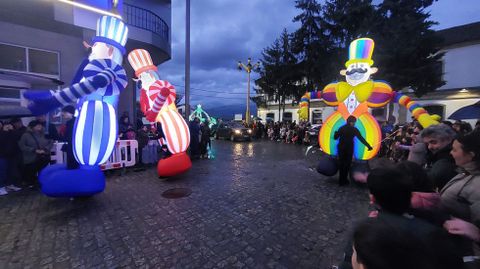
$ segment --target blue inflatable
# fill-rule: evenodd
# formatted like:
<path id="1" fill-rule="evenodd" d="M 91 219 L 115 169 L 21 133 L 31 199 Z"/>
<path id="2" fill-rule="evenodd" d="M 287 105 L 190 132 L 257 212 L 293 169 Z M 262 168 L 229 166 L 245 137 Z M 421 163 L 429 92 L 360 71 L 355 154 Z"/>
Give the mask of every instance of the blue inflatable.
<path id="1" fill-rule="evenodd" d="M 72 141 L 68 141 L 73 148 L 74 156 L 81 168 L 68 170 L 66 166 L 61 164 L 49 166 L 40 172 L 39 179 L 42 191 L 45 195 L 53 197 L 67 197 L 90 196 L 103 191 L 105 187 L 105 176 L 98 165 L 106 162 L 113 151 L 117 137 L 118 129 L 116 115 L 116 108 L 120 92 L 126 87 L 127 83 L 126 71 L 121 67 L 125 51 L 124 47 L 127 40 L 128 28 L 119 18 L 104 16 L 98 20 L 96 36 L 92 39 L 93 43 L 91 55 L 81 65 L 71 86 L 62 90 L 39 93 L 35 91 L 28 91 L 24 93 L 24 97 L 31 101 L 29 108 L 34 115 L 44 114 L 59 107 L 66 106 L 77 101 L 77 116 L 74 124 Z"/>
<path id="2" fill-rule="evenodd" d="M 337 161 L 336 158 L 329 155 L 325 155 L 323 156 L 322 156 L 317 166 L 317 172 L 326 176 L 333 176 L 337 173 L 338 169 Z"/>
<path id="3" fill-rule="evenodd" d="M 68 170 L 64 164 L 56 164 L 48 166 L 40 172 L 39 177 L 42 192 L 46 195 L 52 197 L 75 197 L 90 196 L 104 191 L 105 187 L 105 177 L 99 166 L 82 166 L 78 169 Z"/>

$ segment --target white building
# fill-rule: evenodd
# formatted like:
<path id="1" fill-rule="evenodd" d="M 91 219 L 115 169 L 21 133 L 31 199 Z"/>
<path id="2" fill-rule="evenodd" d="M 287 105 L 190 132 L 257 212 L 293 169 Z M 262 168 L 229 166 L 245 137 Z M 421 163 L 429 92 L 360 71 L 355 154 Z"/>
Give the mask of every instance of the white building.
<path id="1" fill-rule="evenodd" d="M 444 40 L 444 46 L 442 50 L 445 54 L 443 60 L 443 80 L 447 83 L 435 91 L 418 98 L 410 93 L 406 93 L 428 110 L 432 114 L 440 115 L 443 119 L 447 119 L 453 112 L 462 107 L 473 104 L 480 100 L 480 73 L 478 70 L 478 63 L 480 63 L 480 22 L 479 22 L 437 31 Z M 285 110 L 281 118 L 278 109 L 278 104 L 272 101 L 268 101 L 267 106 L 258 108 L 258 117 L 265 119 L 269 118 L 275 121 L 283 120 L 286 121 L 298 121 L 298 104 L 294 105 L 286 105 Z M 371 113 L 380 120 L 385 120 L 388 114 L 388 109 L 393 109 L 392 114 L 399 123 L 405 122 L 410 120 L 411 116 L 408 110 L 404 107 L 394 103 L 393 107 L 388 105 L 382 108 L 372 110 Z M 325 120 L 334 110 L 334 107 L 326 106 L 321 100 L 311 100 L 309 112 L 311 122 L 316 123 L 321 119 Z M 286 103 L 291 104 L 291 99 Z"/>

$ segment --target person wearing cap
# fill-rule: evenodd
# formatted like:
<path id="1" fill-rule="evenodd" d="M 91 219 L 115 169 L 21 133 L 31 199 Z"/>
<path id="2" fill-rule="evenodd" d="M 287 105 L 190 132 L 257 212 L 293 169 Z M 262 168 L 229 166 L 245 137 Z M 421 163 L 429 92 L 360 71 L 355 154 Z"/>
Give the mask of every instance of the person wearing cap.
<path id="1" fill-rule="evenodd" d="M 77 169 L 79 166 L 79 164 L 75 158 L 73 151 L 73 143 L 72 145 L 75 119 L 74 115 L 75 113 L 75 108 L 71 105 L 62 108 L 62 118 L 66 120 L 65 136 L 64 139 L 66 143 L 62 148 L 62 151 L 65 151 L 67 156 L 67 169 Z"/>
<path id="2" fill-rule="evenodd" d="M 155 108 L 155 101 L 158 95 L 164 95 L 159 97 L 166 100 L 166 105 L 170 105 L 175 106 L 176 91 L 174 86 L 167 81 L 163 80 L 160 80 L 158 73 L 158 68 L 154 65 L 149 52 L 143 49 L 135 49 L 129 53 L 128 60 L 135 72 L 135 75 L 141 83 L 140 100 L 139 99 L 140 109 L 150 122 L 154 122 L 157 114 L 162 107 L 157 105 Z"/>
<path id="3" fill-rule="evenodd" d="M 59 107 L 67 106 L 76 101 L 78 114 L 74 121 L 72 138 L 73 154 L 80 165 L 79 169 L 74 170 L 62 168 L 47 168 L 49 173 L 41 173 L 46 176 L 42 182 L 42 192 L 50 196 L 60 196 L 91 195 L 103 191 L 105 187 L 105 177 L 100 171 L 98 165 L 106 162 L 112 153 L 117 139 L 118 125 L 116 114 L 116 109 L 120 93 L 127 85 L 126 73 L 122 66 L 128 34 L 128 27 L 121 19 L 109 16 L 103 16 L 98 19 L 96 33 L 92 40 L 91 52 L 88 57 L 88 61 L 84 61 L 78 70 L 72 85 L 59 91 L 37 93 L 33 91 L 24 92 L 24 97 L 31 102 L 28 107 L 35 115 L 42 114 Z M 66 178 L 72 182 L 57 187 L 61 182 L 65 182 Z"/>

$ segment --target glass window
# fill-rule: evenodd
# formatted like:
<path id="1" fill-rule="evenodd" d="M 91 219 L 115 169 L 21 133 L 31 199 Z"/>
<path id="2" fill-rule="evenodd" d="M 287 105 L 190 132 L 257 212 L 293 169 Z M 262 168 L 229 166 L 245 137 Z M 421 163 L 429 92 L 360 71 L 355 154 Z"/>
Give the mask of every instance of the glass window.
<path id="1" fill-rule="evenodd" d="M 429 114 L 434 114 L 438 115 L 442 118 L 444 118 L 445 110 L 443 105 L 425 105 L 424 108 Z"/>
<path id="2" fill-rule="evenodd" d="M 275 121 L 275 114 L 273 113 L 267 113 L 266 115 L 266 119 L 264 120 L 269 121 Z"/>
<path id="3" fill-rule="evenodd" d="M 44 51 L 40 50 L 30 49 L 28 50 L 29 56 L 29 72 L 40 73 L 54 75 L 59 75 L 58 58 L 58 54 L 53 52 Z"/>
<path id="4" fill-rule="evenodd" d="M 385 108 L 374 108 L 373 110 L 372 108 L 371 114 L 375 117 L 383 117 L 385 116 L 385 112 L 386 112 Z"/>
<path id="5" fill-rule="evenodd" d="M 16 89 L 8 89 L 0 87 L 0 98 L 7 98 L 16 99 L 20 99 L 20 90 Z"/>
<path id="6" fill-rule="evenodd" d="M 322 121 L 322 112 L 320 111 L 313 111 L 312 114 L 312 123 L 315 124 L 320 124 Z"/>
<path id="7" fill-rule="evenodd" d="M 292 113 L 290 112 L 287 112 L 283 113 L 283 121 L 292 121 Z"/>
<path id="8" fill-rule="evenodd" d="M 0 68 L 12 70 L 22 71 L 26 71 L 26 53 L 25 48 L 4 44 L 0 44 Z"/>

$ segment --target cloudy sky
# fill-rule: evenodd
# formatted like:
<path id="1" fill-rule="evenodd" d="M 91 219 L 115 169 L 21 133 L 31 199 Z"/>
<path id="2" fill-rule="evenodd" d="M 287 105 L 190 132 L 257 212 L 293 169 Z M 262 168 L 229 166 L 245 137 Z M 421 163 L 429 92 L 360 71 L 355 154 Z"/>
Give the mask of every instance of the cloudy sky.
<path id="1" fill-rule="evenodd" d="M 294 7 L 294 0 L 246 0 L 242 1 L 234 0 L 191 0 L 191 105 L 201 103 L 205 107 L 232 106 L 246 103 L 247 74 L 238 70 L 236 64 L 238 60 L 245 62 L 249 56 L 256 62 L 260 57 L 262 49 L 272 44 L 285 27 L 290 33 L 297 29 L 299 25 L 292 22 L 293 17 L 300 12 Z M 185 28 L 185 1 L 172 0 L 172 59 L 159 67 L 162 78 L 174 84 L 179 92 L 184 92 Z M 434 29 L 442 29 L 473 22 L 480 21 L 480 9 L 479 0 L 439 0 L 430 8 L 432 19 L 440 23 Z M 257 77 L 252 72 L 252 78 Z M 252 83 L 252 94 L 254 92 Z"/>

